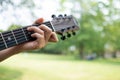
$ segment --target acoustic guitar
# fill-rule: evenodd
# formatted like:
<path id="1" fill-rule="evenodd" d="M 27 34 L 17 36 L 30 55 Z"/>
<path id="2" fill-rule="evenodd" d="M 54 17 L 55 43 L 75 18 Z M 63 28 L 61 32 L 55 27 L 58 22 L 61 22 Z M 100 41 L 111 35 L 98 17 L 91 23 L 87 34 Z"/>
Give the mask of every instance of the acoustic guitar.
<path id="1" fill-rule="evenodd" d="M 57 18 L 55 15 L 52 15 L 52 18 L 54 18 L 50 21 L 49 21 L 42 23 L 43 24 L 44 24 L 50 28 L 52 29 L 52 31 L 56 32 L 56 33 L 61 35 L 61 39 L 64 40 L 68 37 L 72 37 L 71 36 L 70 32 L 71 33 L 74 35 L 75 35 L 75 31 L 79 29 L 79 28 L 78 24 L 76 20 L 72 15 L 68 15 L 67 17 L 66 13 L 63 17 L 63 15 L 59 15 Z M 40 25 L 42 24 L 33 24 L 33 25 L 26 26 L 13 30 L 0 33 L 0 50 L 2 50 L 16 45 L 26 42 L 35 40 L 35 38 L 33 38 L 32 39 L 31 34 L 34 33 L 34 32 L 27 31 L 27 27 L 33 26 L 37 26 L 36 27 Z M 67 36 L 65 36 L 65 33 L 67 33 Z"/>

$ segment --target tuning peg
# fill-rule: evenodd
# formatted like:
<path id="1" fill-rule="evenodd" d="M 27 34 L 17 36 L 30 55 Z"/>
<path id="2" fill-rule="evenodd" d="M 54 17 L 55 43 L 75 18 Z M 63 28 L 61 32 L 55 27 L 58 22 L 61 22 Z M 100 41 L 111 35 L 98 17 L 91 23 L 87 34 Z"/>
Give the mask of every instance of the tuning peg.
<path id="1" fill-rule="evenodd" d="M 65 18 L 67 15 L 68 14 L 64 14 Z"/>
<path id="2" fill-rule="evenodd" d="M 66 29 L 61 29 L 61 32 L 64 32 L 65 30 Z"/>
<path id="3" fill-rule="evenodd" d="M 67 30 L 70 30 L 71 27 L 68 27 Z"/>
<path id="4" fill-rule="evenodd" d="M 75 28 L 75 26 L 72 26 L 72 28 Z"/>
<path id="5" fill-rule="evenodd" d="M 56 18 L 56 14 L 55 16 L 54 14 L 50 17 L 55 18 Z"/>
<path id="6" fill-rule="evenodd" d="M 71 34 L 69 33 L 67 33 L 67 37 L 71 37 Z"/>
<path id="7" fill-rule="evenodd" d="M 63 18 L 63 15 L 61 14 L 59 15 L 58 16 L 58 17 Z"/>
<path id="8" fill-rule="evenodd" d="M 72 34 L 75 35 L 77 34 L 73 31 Z"/>
<path id="9" fill-rule="evenodd" d="M 62 35 L 61 38 L 61 40 L 65 40 L 66 38 L 67 37 Z"/>

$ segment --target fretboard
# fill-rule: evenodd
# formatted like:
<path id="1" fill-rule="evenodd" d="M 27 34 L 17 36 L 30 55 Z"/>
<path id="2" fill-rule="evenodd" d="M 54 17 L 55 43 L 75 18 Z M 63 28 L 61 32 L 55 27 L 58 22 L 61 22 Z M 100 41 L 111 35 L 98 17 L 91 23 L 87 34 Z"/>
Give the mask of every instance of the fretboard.
<path id="1" fill-rule="evenodd" d="M 43 24 L 44 24 L 50 28 L 58 34 L 61 35 L 61 39 L 64 40 L 67 38 L 71 37 L 71 35 L 75 35 L 75 32 L 73 31 L 79 30 L 79 27 L 77 22 L 75 18 L 71 15 L 67 16 L 67 15 L 62 16 L 64 15 L 59 15 L 58 17 L 54 15 L 51 17 L 54 18 L 50 21 L 42 23 Z M 26 42 L 35 40 L 35 38 L 33 38 L 32 39 L 31 34 L 35 33 L 33 32 L 27 31 L 27 28 L 31 26 L 36 26 L 36 27 L 40 25 L 41 24 L 33 24 L 35 25 L 31 25 L 19 28 L 20 29 L 11 30 L 13 31 L 8 31 L 0 33 L 0 50 L 2 50 L 16 45 Z M 53 27 L 54 25 L 54 29 Z"/>
<path id="2" fill-rule="evenodd" d="M 27 26 L 17 29 L 14 30 L 1 33 L 0 34 L 0 50 L 2 50 L 16 45 L 26 42 L 35 40 L 35 38 L 32 38 L 31 35 L 33 32 L 31 32 L 27 31 L 27 28 L 31 26 L 36 26 L 36 27 L 40 25 L 41 24 L 35 24 L 33 25 Z M 53 27 L 50 21 L 43 23 L 44 24 L 50 28 L 54 31 Z"/>

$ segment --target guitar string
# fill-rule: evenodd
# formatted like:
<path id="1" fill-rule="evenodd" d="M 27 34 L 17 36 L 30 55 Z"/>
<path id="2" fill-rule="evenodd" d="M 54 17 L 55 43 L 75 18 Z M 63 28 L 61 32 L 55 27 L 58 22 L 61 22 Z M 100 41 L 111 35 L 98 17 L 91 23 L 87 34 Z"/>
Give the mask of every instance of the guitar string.
<path id="1" fill-rule="evenodd" d="M 25 33 L 27 35 L 27 38 L 29 38 L 30 41 L 30 38 L 32 38 L 32 37 L 30 37 L 30 34 L 28 34 L 27 27 L 29 27 L 28 25 L 27 27 L 23 27 L 24 30 L 25 31 Z M 20 42 L 18 43 L 19 45 L 20 43 L 26 42 L 26 39 L 24 37 L 23 38 L 20 38 L 21 37 L 21 35 L 20 36 L 17 35 L 17 36 L 14 37 L 19 37 L 18 39 L 22 39 L 20 41 L 22 41 L 22 42 Z M 8 38 L 8 36 L 12 36 L 10 34 L 12 34 L 8 31 L 8 32 L 4 32 L 4 37 L 7 37 Z M 17 33 L 16 34 L 19 34 L 20 33 L 19 30 L 21 30 L 21 29 L 12 30 Z M 47 24 L 47 23 L 44 23 L 46 25 L 51 28 L 51 24 L 50 23 Z M 14 45 L 13 43 L 16 43 L 12 41 L 12 42 L 9 41 L 9 43 L 8 44 L 10 44 L 10 45 L 13 44 Z M 25 39 L 25 41 L 22 40 Z M 31 26 L 33 26 L 32 24 Z M 59 28 L 59 27 L 58 27 Z M 26 29 L 26 30 L 25 29 Z M 29 35 L 29 36 L 28 35 Z M 0 36 L 1 37 L 1 36 Z M 15 44 L 16 45 L 16 44 Z M 1 46 L 0 47 L 1 47 Z M 10 47 L 11 47 L 11 46 Z"/>
<path id="2" fill-rule="evenodd" d="M 4 38 L 7 39 L 8 39 L 9 36 L 12 36 L 10 37 L 14 39 L 11 31 L 10 33 L 9 33 L 5 34 L 3 33 Z M 17 35 L 14 37 L 18 37 L 22 36 L 23 37 L 23 35 L 21 34 L 24 34 L 20 32 L 23 32 L 20 30 L 15 32 L 13 32 Z"/>
<path id="3" fill-rule="evenodd" d="M 27 36 L 27 37 L 30 41 L 31 37 Z M 18 39 L 25 39 L 25 38 L 18 38 Z M 24 28 L 24 31 L 26 28 Z M 11 43 L 14 43 L 14 42 L 11 42 Z M 20 41 L 19 43 L 21 43 Z M 23 41 L 23 42 L 25 42 Z M 19 33 L 19 32 L 18 32 Z M 27 34 L 28 35 L 28 34 Z M 25 40 L 26 41 L 26 40 Z M 10 43 L 10 42 L 9 42 Z"/>
<path id="4" fill-rule="evenodd" d="M 11 33 L 11 31 L 7 31 L 9 32 L 3 32 L 4 36 L 5 39 L 7 37 L 8 39 L 8 37 Z M 51 23 L 49 21 L 47 22 L 41 23 L 46 25 L 48 25 L 46 26 L 51 27 Z M 14 31 L 14 32 L 18 31 L 16 34 L 19 34 L 21 32 L 18 32 L 22 29 L 17 29 L 12 31 Z M 22 28 L 25 30 L 24 28 L 30 27 L 28 26 Z M 14 37 L 18 37 L 20 36 L 16 36 Z M 29 25 L 32 26 L 34 25 Z M 1 38 L 0 40 L 1 42 Z M 59 30 L 59 27 L 58 28 Z"/>
<path id="5" fill-rule="evenodd" d="M 19 31 L 14 32 L 16 38 L 23 37 L 23 33 L 21 33 L 23 31 L 19 30 Z M 5 40 L 8 39 L 9 36 L 11 36 L 11 39 L 14 39 L 14 37 L 13 36 L 12 33 L 9 33 L 10 34 L 4 35 Z M 29 34 L 26 28 L 26 30 L 24 28 L 25 33 L 27 37 Z M 3 41 L 1 38 L 0 41 Z M 12 36 L 11 35 L 12 35 Z"/>
<path id="6" fill-rule="evenodd" d="M 14 41 L 10 41 L 8 42 L 7 43 L 8 48 L 9 47 L 17 45 Z M 25 42 L 26 40 L 21 38 L 20 42 L 19 43 L 19 44 Z M 0 50 L 3 46 L 4 50 L 6 48 L 5 45 L 0 45 Z"/>
<path id="7" fill-rule="evenodd" d="M 25 38 L 20 36 L 16 36 L 17 38 L 18 44 L 25 42 L 26 42 L 26 39 Z M 15 40 L 13 41 L 7 41 L 6 39 L 6 44 L 7 42 L 8 47 L 15 46 L 16 44 Z M 2 49 L 3 49 L 7 48 L 5 46 L 5 44 L 1 46 L 0 45 L 0 50 L 1 48 L 1 47 L 5 47 L 3 48 Z M 29 40 L 31 39 L 27 36 L 27 37 Z"/>
<path id="8" fill-rule="evenodd" d="M 15 34 L 17 34 L 16 38 L 17 38 L 18 44 L 23 43 L 23 42 L 26 42 L 26 40 L 23 35 L 20 35 L 21 33 L 20 33 L 21 32 L 20 30 L 17 31 L 16 29 L 17 32 Z M 16 42 L 15 41 L 9 41 L 9 40 L 8 41 L 5 39 L 9 48 L 10 47 L 16 45 Z M 27 37 L 30 40 L 31 38 L 29 34 L 27 34 L 28 33 L 27 28 L 24 27 L 24 30 L 26 30 L 25 33 L 26 33 Z M 0 49 L 1 49 L 1 47 L 4 47 L 4 48 L 2 48 L 2 49 L 5 49 L 6 48 L 4 44 L 2 46 L 0 46 Z M 11 34 L 10 33 L 9 34 L 8 33 L 6 37 Z M 11 38 L 14 39 L 14 38 Z M 20 36 L 19 35 L 20 35 Z M 29 36 L 28 35 L 29 35 Z M 12 36 L 13 37 L 13 36 Z"/>
<path id="9" fill-rule="evenodd" d="M 6 38 L 7 36 L 7 39 L 10 34 L 11 34 L 9 30 L 8 32 L 4 32 L 4 38 Z M 19 34 L 21 32 L 18 32 L 22 29 L 17 29 L 13 31 L 18 31 L 14 34 Z M 28 27 L 30 27 L 28 26 L 26 27 L 23 27 L 23 28 L 26 34 L 26 30 L 27 32 L 28 33 L 27 28 Z M 22 38 L 19 36 L 15 36 L 16 38 L 19 37 L 17 40 L 22 39 L 20 40 L 24 39 L 24 37 Z M 14 42 L 12 41 L 13 42 L 9 41 L 6 43 L 10 44 L 16 43 L 15 42 L 14 40 Z M 28 37 L 29 33 L 28 35 L 27 33 L 27 37 L 30 41 L 31 37 L 29 35 Z M 45 23 L 47 26 L 51 26 L 49 23 L 49 25 Z M 26 40 L 22 42 L 28 41 Z M 21 43 L 20 41 L 19 44 Z M 8 43 L 8 42 L 9 42 L 10 43 Z"/>
<path id="10" fill-rule="evenodd" d="M 24 35 L 20 35 L 21 33 L 20 32 L 16 32 L 19 33 L 19 34 L 16 35 L 15 37 L 16 37 L 17 41 L 18 41 L 18 44 L 20 42 L 20 39 L 25 39 L 25 36 Z M 15 40 L 13 36 L 11 36 L 11 40 L 9 40 L 6 37 L 5 40 L 7 43 L 11 41 L 14 40 L 15 43 Z M 27 39 L 30 39 L 30 37 L 29 37 L 30 35 L 29 34 L 26 34 L 27 37 Z M 28 41 L 26 40 L 26 41 Z M 20 35 L 20 36 L 19 36 Z"/>
<path id="11" fill-rule="evenodd" d="M 16 33 L 19 33 L 15 36 L 19 44 L 19 39 L 25 39 L 24 35 L 22 35 L 19 31 Z M 27 37 L 28 41 L 32 38 L 31 35 L 31 33 L 30 35 L 26 29 L 26 32 L 24 28 L 25 33 Z M 8 40 L 8 37 L 6 35 L 5 40 L 7 43 L 13 40 L 14 40 L 15 40 L 13 36 L 11 36 L 11 40 Z M 26 39 L 26 41 L 27 41 L 27 40 Z M 15 42 L 16 41 L 14 41 L 14 42 Z"/>
<path id="12" fill-rule="evenodd" d="M 6 37 L 6 36 L 8 37 L 8 35 L 10 35 L 11 34 L 11 31 L 4 32 L 2 34 L 4 34 L 4 37 Z M 13 32 L 16 31 L 17 33 L 16 34 L 19 33 L 20 30 L 23 30 L 20 28 L 19 29 L 13 30 Z M 27 27 L 30 27 L 31 26 L 23 27 L 24 30 L 26 28 L 27 31 Z M 48 27 L 51 26 L 51 24 L 46 24 Z M 31 25 L 32 26 L 32 25 Z M 18 32 L 17 31 L 18 31 Z"/>

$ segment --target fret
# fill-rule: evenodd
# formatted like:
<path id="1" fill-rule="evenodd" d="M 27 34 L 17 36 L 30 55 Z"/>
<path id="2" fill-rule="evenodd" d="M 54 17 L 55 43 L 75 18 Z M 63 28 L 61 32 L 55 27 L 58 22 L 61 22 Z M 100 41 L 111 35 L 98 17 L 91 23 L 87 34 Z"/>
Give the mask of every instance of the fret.
<path id="1" fill-rule="evenodd" d="M 13 32 L 17 42 L 18 42 L 18 44 L 28 41 L 25 36 L 22 29 L 21 28 L 19 29 L 13 30 Z"/>
<path id="2" fill-rule="evenodd" d="M 35 33 L 33 32 L 27 31 L 27 27 L 34 26 L 38 27 L 39 26 L 42 24 L 46 25 L 47 26 L 51 29 L 52 29 L 52 31 L 56 32 L 56 33 L 61 35 L 62 34 L 72 32 L 74 33 L 74 31 L 79 29 L 79 27 L 77 23 L 77 22 L 72 15 L 67 16 L 67 15 L 63 16 L 55 17 L 51 20 L 53 21 L 49 21 L 39 24 L 35 24 L 23 27 L 23 28 L 16 29 L 12 31 L 8 31 L 6 32 L 0 33 L 0 50 L 4 50 L 3 49 L 11 47 L 16 45 L 19 44 L 29 41 L 35 40 L 36 38 L 31 37 L 31 34 Z M 65 36 L 63 36 L 60 38 L 64 40 L 63 37 Z"/>
<path id="3" fill-rule="evenodd" d="M 31 34 L 35 33 L 33 32 L 27 31 L 27 27 L 24 27 L 23 29 L 25 33 L 26 37 L 28 40 L 28 41 L 32 41 L 36 39 L 32 37 L 31 38 Z"/>
<path id="4" fill-rule="evenodd" d="M 22 32 L 22 30 L 17 31 L 19 30 L 13 30 L 14 36 L 17 37 L 21 37 L 22 36 L 23 37 L 24 36 Z"/>
<path id="5" fill-rule="evenodd" d="M 8 47 L 4 38 L 2 32 L 1 35 L 2 38 L 6 48 L 8 48 Z"/>
<path id="6" fill-rule="evenodd" d="M 20 38 L 16 38 L 16 39 L 19 45 L 20 44 L 26 42 L 26 39 L 22 37 Z"/>
<path id="7" fill-rule="evenodd" d="M 18 44 L 18 43 L 15 36 L 13 31 L 11 31 L 15 40 L 16 44 Z"/>
<path id="8" fill-rule="evenodd" d="M 25 37 L 25 38 L 27 42 L 27 38 L 23 29 L 24 28 L 21 28 Z"/>
<path id="9" fill-rule="evenodd" d="M 55 30 L 51 22 L 49 21 L 42 23 L 44 24 L 50 28 L 51 29 L 53 30 L 51 31 L 55 31 Z"/>
<path id="10" fill-rule="evenodd" d="M 16 45 L 16 42 L 14 37 L 12 33 L 12 31 L 8 31 L 3 33 L 2 33 L 4 40 L 6 43 L 7 48 L 11 47 Z"/>
<path id="11" fill-rule="evenodd" d="M 6 49 L 6 46 L 4 45 L 4 41 L 3 43 L 0 43 L 0 50 Z"/>
<path id="12" fill-rule="evenodd" d="M 51 29 L 53 30 L 51 31 L 55 31 L 55 30 L 51 21 L 46 21 L 48 22 L 41 23 L 47 26 Z M 33 26 L 40 26 L 40 24 L 32 24 L 34 25 L 30 25 Z M 27 27 L 29 27 L 28 25 Z"/>
<path id="13" fill-rule="evenodd" d="M 25 38 L 25 36 L 22 29 L 16 29 L 18 30 L 13 30 L 13 32 L 16 38 L 17 37 L 24 36 Z"/>
<path id="14" fill-rule="evenodd" d="M 0 42 L 3 41 L 2 36 L 1 38 L 1 33 L 0 35 Z"/>
<path id="15" fill-rule="evenodd" d="M 29 26 L 27 26 L 22 28 L 24 33 L 25 34 L 28 41 L 32 41 L 36 39 L 34 38 L 32 38 L 31 35 L 32 34 L 35 32 L 31 32 L 27 31 L 27 27 L 31 27 Z M 51 22 L 49 20 L 48 22 L 42 23 L 43 24 L 44 24 L 50 28 L 51 29 L 53 30 L 51 31 L 55 31 Z M 34 24 L 30 26 L 36 26 L 36 27 L 40 25 L 40 24 Z"/>
<path id="16" fill-rule="evenodd" d="M 1 31 L 0 33 L 0 50 L 6 49 L 8 47 L 6 47 L 2 37 Z"/>

